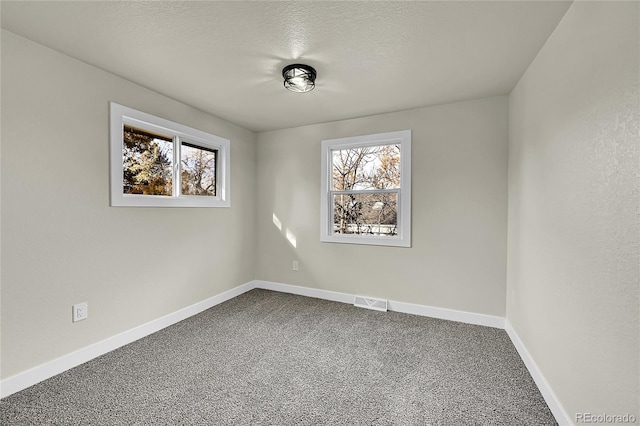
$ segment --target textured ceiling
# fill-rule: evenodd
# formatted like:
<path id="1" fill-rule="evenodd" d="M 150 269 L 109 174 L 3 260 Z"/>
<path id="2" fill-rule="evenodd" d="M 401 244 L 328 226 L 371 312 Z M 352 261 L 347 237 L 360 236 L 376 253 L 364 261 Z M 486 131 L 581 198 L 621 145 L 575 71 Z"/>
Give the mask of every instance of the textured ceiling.
<path id="1" fill-rule="evenodd" d="M 3 28 L 192 106 L 255 131 L 293 127 L 494 95 L 508 94 L 568 9 L 570 2 L 546 1 L 300 2 L 223 2 L 211 1 L 109 2 L 2 1 L 2 24 Z M 283 89 L 281 71 L 284 65 L 301 61 L 316 68 L 318 75 L 316 90 L 305 94 L 293 93 Z"/>

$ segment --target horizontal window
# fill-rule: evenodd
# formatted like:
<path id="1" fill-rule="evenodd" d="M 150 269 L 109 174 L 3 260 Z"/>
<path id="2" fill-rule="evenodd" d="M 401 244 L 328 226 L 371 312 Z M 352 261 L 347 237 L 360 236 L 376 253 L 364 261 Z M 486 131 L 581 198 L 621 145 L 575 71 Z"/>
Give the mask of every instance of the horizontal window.
<path id="1" fill-rule="evenodd" d="M 113 103 L 111 103 L 111 133 L 110 137 L 111 151 L 111 206 L 183 207 L 230 207 L 229 181 L 230 171 L 230 144 L 229 140 Z"/>

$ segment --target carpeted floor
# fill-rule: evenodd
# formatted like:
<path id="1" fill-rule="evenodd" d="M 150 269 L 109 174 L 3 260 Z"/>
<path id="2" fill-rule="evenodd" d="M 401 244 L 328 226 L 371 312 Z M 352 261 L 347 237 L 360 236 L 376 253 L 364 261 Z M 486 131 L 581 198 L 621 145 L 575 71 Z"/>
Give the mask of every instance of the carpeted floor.
<path id="1" fill-rule="evenodd" d="M 371 311 L 339 303 L 262 290 L 252 291 L 145 338 L 93 360 L 0 401 L 0 425 L 390 425 L 550 425 L 556 422 L 504 330 L 396 313 Z"/>

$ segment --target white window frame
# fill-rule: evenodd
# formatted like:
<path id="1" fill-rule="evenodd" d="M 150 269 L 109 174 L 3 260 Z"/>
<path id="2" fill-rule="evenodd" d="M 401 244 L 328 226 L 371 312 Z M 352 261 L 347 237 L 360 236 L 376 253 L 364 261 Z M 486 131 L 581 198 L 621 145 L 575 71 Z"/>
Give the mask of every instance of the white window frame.
<path id="1" fill-rule="evenodd" d="M 110 103 L 110 206 L 163 207 L 230 207 L 230 140 L 214 135 L 111 102 Z M 169 196 L 146 195 L 140 194 L 126 194 L 123 190 L 123 129 L 125 124 L 146 130 L 160 133 L 173 137 L 173 169 L 172 173 L 173 183 L 173 194 Z M 181 186 L 181 147 L 183 142 L 216 150 L 216 196 L 206 196 L 184 195 L 180 194 Z"/>
<path id="2" fill-rule="evenodd" d="M 321 242 L 406 247 L 411 247 L 411 129 L 393 132 L 325 140 L 322 141 L 321 174 L 321 233 L 320 238 Z M 334 208 L 332 198 L 332 150 L 388 145 L 397 144 L 401 146 L 400 165 L 400 189 L 352 191 L 356 193 L 389 192 L 398 192 L 398 199 L 397 209 L 398 231 L 397 236 L 357 235 L 334 234 L 332 225 Z"/>

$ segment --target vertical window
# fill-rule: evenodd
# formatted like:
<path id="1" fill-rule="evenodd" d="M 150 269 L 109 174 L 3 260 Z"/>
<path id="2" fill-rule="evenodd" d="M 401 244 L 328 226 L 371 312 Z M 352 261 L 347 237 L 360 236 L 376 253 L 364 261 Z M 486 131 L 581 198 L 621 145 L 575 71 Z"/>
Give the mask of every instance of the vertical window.
<path id="1" fill-rule="evenodd" d="M 111 206 L 197 207 L 229 207 L 230 141 L 216 136 L 113 103 L 111 103 Z"/>
<path id="2" fill-rule="evenodd" d="M 347 243 L 398 246 L 410 247 L 410 157 L 411 131 L 403 131 L 322 141 L 322 182 L 321 241 Z"/>

